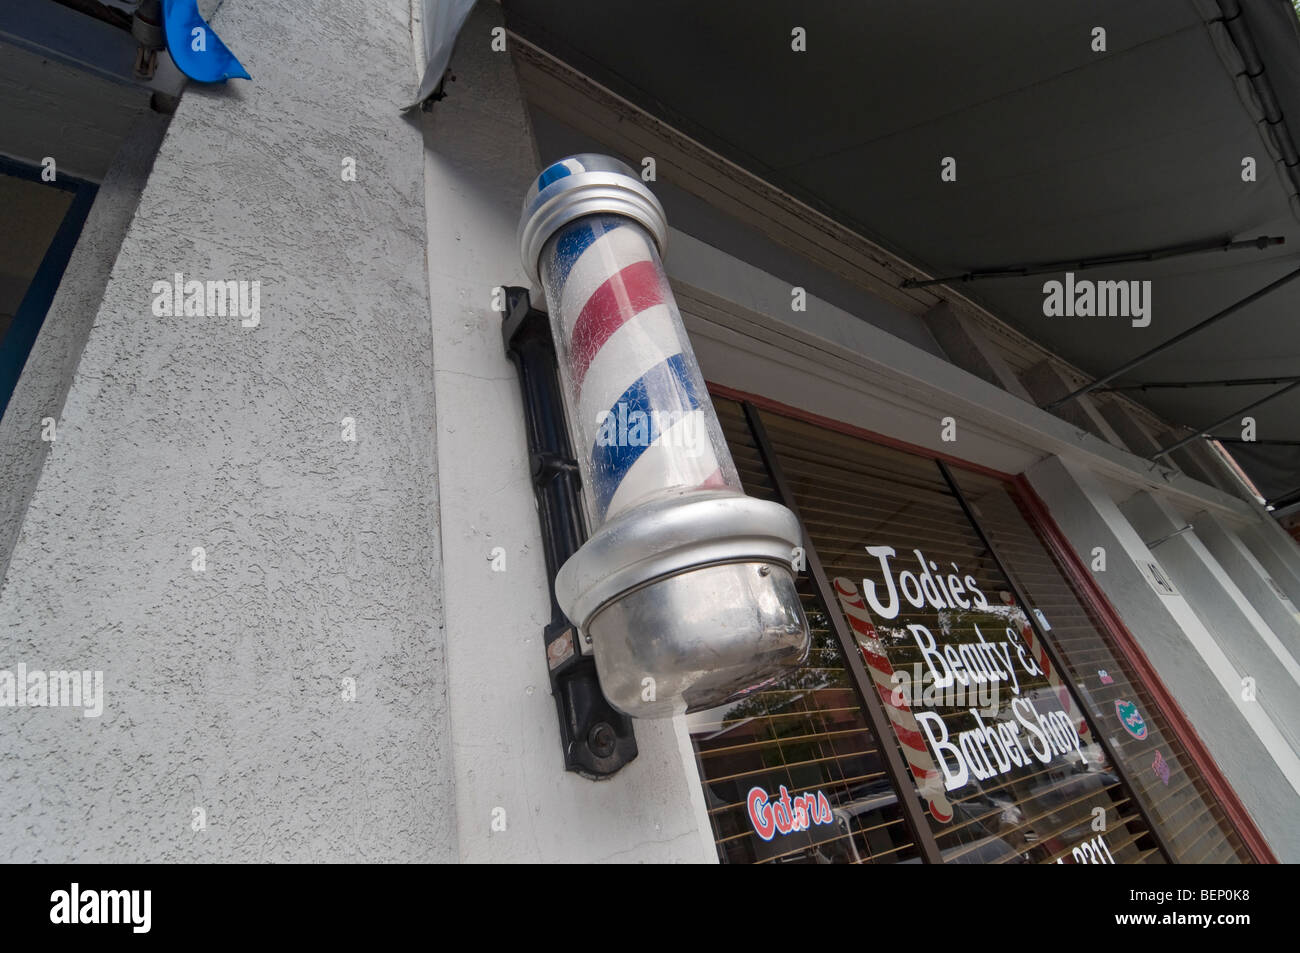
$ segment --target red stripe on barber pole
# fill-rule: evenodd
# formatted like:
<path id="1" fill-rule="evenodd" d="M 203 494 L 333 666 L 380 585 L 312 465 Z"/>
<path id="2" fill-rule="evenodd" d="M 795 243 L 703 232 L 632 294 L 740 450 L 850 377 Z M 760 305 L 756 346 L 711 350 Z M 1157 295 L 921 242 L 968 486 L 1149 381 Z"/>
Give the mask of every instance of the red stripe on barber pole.
<path id="1" fill-rule="evenodd" d="M 707 432 L 708 395 L 685 351 L 676 309 L 650 235 L 614 216 L 595 216 L 568 223 L 548 246 L 550 258 L 542 264 L 549 282 L 554 282 L 575 401 L 578 433 L 590 459 L 589 488 L 600 522 L 610 518 L 662 491 L 728 487 L 712 435 Z M 619 432 L 610 433 L 609 420 L 619 420 Z M 634 413 L 641 415 L 641 423 L 627 426 Z M 658 432 L 638 430 L 652 424 Z"/>
<path id="2" fill-rule="evenodd" d="M 916 748 L 924 750 L 924 740 L 920 732 L 914 732 L 900 726 L 895 726 L 895 730 L 901 740 L 910 747 Z"/>
<path id="3" fill-rule="evenodd" d="M 871 666 L 887 676 L 892 675 L 893 671 L 892 666 L 886 661 L 881 660 L 879 656 L 874 655 L 867 661 Z"/>
<path id="4" fill-rule="evenodd" d="M 645 309 L 663 303 L 664 296 L 653 261 L 638 261 L 624 268 L 612 276 L 594 292 L 584 305 L 573 327 L 570 348 L 570 364 L 575 387 L 580 388 L 592 359 L 612 334 L 627 321 Z"/>
<path id="5" fill-rule="evenodd" d="M 720 467 L 713 471 L 700 485 L 701 488 L 714 489 L 723 489 L 727 487 L 725 478 Z"/>

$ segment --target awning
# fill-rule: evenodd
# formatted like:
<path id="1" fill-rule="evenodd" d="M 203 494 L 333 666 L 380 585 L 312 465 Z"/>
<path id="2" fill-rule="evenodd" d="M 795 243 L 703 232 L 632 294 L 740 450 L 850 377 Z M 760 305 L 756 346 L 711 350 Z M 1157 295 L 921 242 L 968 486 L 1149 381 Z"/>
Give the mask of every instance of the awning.
<path id="1" fill-rule="evenodd" d="M 1300 220 L 1284 137 L 1300 133 L 1300 24 L 1288 0 L 1246 0 L 1239 18 L 1237 0 L 1098 0 L 1085 4 L 1014 0 L 777 4 L 572 0 L 559 17 L 544 0 L 504 0 L 510 28 L 708 146 L 937 276 L 1011 265 L 1084 259 L 1199 242 L 1281 236 L 1283 245 L 1169 258 L 1090 270 L 1080 278 L 1151 281 L 1152 322 L 1144 328 L 1118 317 L 1049 317 L 1043 312 L 1045 280 L 1063 278 L 1062 272 L 958 284 L 957 289 L 1082 370 L 1099 376 L 1300 266 Z M 1116 383 L 1272 381 L 1300 377 L 1299 280 L 1146 362 Z M 1300 487 L 1300 392 L 1299 388 L 1252 409 L 1258 442 L 1226 444 L 1267 499 L 1281 502 Z M 1281 388 L 1279 383 L 1214 385 L 1125 391 L 1170 422 L 1200 429 Z M 941 158 L 956 159 L 956 182 L 941 181 Z M 806 30 L 806 53 L 791 49 L 793 28 Z M 1243 158 L 1256 159 L 1256 182 L 1242 181 Z M 1276 103 L 1260 98 L 1261 74 L 1276 92 Z M 1105 52 L 1094 51 L 1096 28 L 1105 29 Z M 1238 425 L 1213 433 L 1240 440 Z"/>

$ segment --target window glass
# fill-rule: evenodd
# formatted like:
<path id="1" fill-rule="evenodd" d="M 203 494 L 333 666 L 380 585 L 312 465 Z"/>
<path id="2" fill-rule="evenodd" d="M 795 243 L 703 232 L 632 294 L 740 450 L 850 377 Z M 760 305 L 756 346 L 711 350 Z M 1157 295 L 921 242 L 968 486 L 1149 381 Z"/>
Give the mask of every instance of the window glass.
<path id="1" fill-rule="evenodd" d="M 945 862 L 1158 862 L 1163 860 L 1129 793 L 1094 736 L 1068 683 L 1056 672 L 992 555 L 966 516 L 936 462 L 772 413 L 761 416 L 787 483 L 881 696 Z"/>
<path id="2" fill-rule="evenodd" d="M 43 321 L 73 246 L 69 240 L 57 240 L 65 220 L 80 227 L 90 202 L 77 201 L 71 183 L 53 184 L 41 181 L 39 169 L 20 165 L 0 156 L 0 209 L 4 210 L 6 228 L 0 231 L 0 416 L 4 413 Z M 82 185 L 88 195 L 93 194 L 93 187 Z"/>
<path id="3" fill-rule="evenodd" d="M 873 863 L 918 862 L 919 855 L 907 829 L 894 784 L 887 775 L 879 744 L 868 722 L 825 608 L 807 571 L 799 574 L 799 589 L 812 631 L 812 648 L 802 668 L 726 706 L 687 717 L 719 856 L 726 863 Z M 747 494 L 774 500 L 777 495 L 737 403 L 715 398 L 714 402 Z"/>
<path id="4" fill-rule="evenodd" d="M 1073 581 L 1076 570 L 1035 519 L 1019 490 L 1004 480 L 937 462 L 779 413 L 757 412 L 790 499 L 782 500 L 741 404 L 713 398 L 746 492 L 795 507 L 825 572 L 829 606 L 810 571 L 799 572 L 800 591 L 813 632 L 813 647 L 803 667 L 722 708 L 687 716 L 720 856 L 725 862 L 920 862 L 921 856 L 899 799 L 920 805 L 939 857 L 950 863 L 1162 863 L 1167 857 L 1147 823 L 1150 818 L 1173 860 L 1200 863 L 1250 862 L 1251 856 L 1107 624 Z M 890 729 L 883 740 L 873 732 L 865 705 L 873 704 Z M 906 768 L 895 777 L 881 745 L 893 745 Z M 841 649 L 850 642 L 866 669 L 851 669 Z"/>
<path id="5" fill-rule="evenodd" d="M 1251 856 L 1169 725 L 1163 710 L 1135 674 L 1111 632 L 1067 582 L 1069 570 L 1030 517 L 1022 500 L 1000 480 L 963 470 L 953 470 L 953 476 L 1006 564 L 1050 629 L 1049 634 L 1060 653 L 1075 691 L 1092 712 L 1097 723 L 1107 727 L 1111 746 L 1123 760 L 1147 813 L 1158 827 L 1176 860 L 1182 863 L 1249 863 Z M 1135 732 L 1120 713 L 1137 713 L 1142 729 Z"/>

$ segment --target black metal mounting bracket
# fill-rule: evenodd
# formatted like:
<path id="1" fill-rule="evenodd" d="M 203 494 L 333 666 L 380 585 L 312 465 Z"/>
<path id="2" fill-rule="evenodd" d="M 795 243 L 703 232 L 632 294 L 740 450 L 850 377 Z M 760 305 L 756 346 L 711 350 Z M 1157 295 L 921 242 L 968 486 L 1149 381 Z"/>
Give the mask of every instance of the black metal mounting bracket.
<path id="1" fill-rule="evenodd" d="M 609 778 L 638 755 L 631 719 L 611 706 L 600 689 L 593 656 L 583 651 L 577 629 L 565 616 L 554 596 L 554 579 L 559 568 L 583 544 L 586 534 L 580 495 L 580 475 L 572 451 L 557 372 L 556 354 L 547 313 L 532 309 L 527 289 L 505 286 L 506 305 L 502 329 L 505 351 L 518 372 L 523 398 L 531 474 L 538 507 L 551 599 L 551 620 L 543 631 L 551 689 L 557 705 L 566 769 L 595 780 Z"/>

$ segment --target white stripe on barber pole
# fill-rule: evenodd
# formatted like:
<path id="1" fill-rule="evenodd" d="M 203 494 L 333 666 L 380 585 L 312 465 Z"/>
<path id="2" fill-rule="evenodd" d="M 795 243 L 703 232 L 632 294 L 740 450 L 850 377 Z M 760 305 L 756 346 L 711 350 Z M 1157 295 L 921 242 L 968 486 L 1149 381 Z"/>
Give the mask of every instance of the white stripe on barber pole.
<path id="1" fill-rule="evenodd" d="M 601 413 L 610 410 L 632 382 L 640 379 L 645 373 L 682 350 L 667 304 L 657 305 L 639 313 L 611 335 L 594 357 L 581 384 L 579 409 L 584 426 L 591 426 L 590 434 L 594 436 Z"/>
<path id="2" fill-rule="evenodd" d="M 607 512 L 609 518 L 648 495 L 660 491 L 669 486 L 699 486 L 720 468 L 708 437 L 703 411 L 696 410 L 684 416 L 661 434 L 641 455 L 628 471 L 611 500 Z"/>
<path id="3" fill-rule="evenodd" d="M 596 291 L 615 274 L 636 262 L 652 260 L 651 244 L 634 228 L 614 227 L 600 235 L 580 254 L 570 270 L 560 294 L 561 313 L 564 319 L 564 333 L 567 340 L 572 335 L 573 327 L 587 302 Z"/>
<path id="4" fill-rule="evenodd" d="M 580 389 L 576 410 L 582 452 L 591 462 L 589 493 L 601 522 L 632 503 L 664 490 L 725 486 L 711 440 L 704 449 L 679 446 L 682 431 L 693 426 L 679 417 L 708 399 L 701 382 L 691 374 L 684 341 L 676 329 L 676 313 L 651 240 L 636 226 L 581 219 L 562 229 L 551 247 L 555 253 L 547 273 L 562 284 L 551 289 L 565 339 L 571 384 Z M 653 435 L 626 418 L 636 412 L 665 414 L 658 422 L 676 424 L 647 447 L 636 438 Z M 611 413 L 615 415 L 614 433 L 599 426 Z M 647 281 L 646 264 L 653 264 L 654 282 Z M 585 340 L 574 342 L 575 329 L 582 331 Z M 594 309 L 583 321 L 584 308 Z M 626 394 L 628 407 L 619 406 Z"/>

